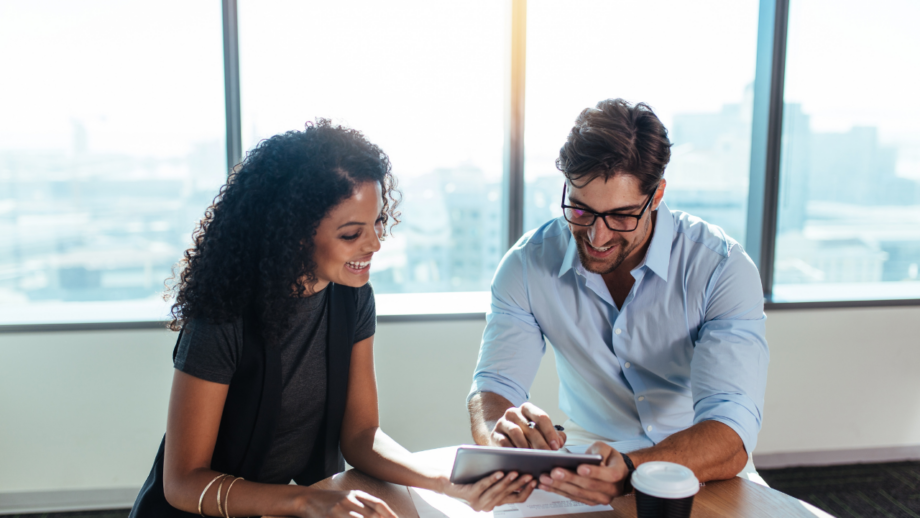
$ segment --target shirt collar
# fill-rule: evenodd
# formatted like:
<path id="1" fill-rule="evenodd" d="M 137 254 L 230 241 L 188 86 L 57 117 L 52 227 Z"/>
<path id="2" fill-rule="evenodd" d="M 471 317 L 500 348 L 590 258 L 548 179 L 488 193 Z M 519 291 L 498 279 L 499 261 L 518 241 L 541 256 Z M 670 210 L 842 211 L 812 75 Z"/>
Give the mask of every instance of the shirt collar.
<path id="1" fill-rule="evenodd" d="M 674 222 L 671 212 L 663 201 L 659 205 L 653 234 L 645 259 L 639 266 L 646 266 L 663 280 L 667 283 L 668 277 L 668 269 L 670 260 L 674 229 Z"/>
<path id="2" fill-rule="evenodd" d="M 662 201 L 659 206 L 652 238 L 645 258 L 636 269 L 646 266 L 663 280 L 667 281 L 672 242 L 673 240 L 674 224 L 672 215 L 666 204 Z M 573 235 L 566 225 L 569 235 L 568 245 L 558 274 L 560 278 L 571 269 L 576 268 L 576 270 L 582 266 L 577 251 L 577 245 Z"/>
<path id="3" fill-rule="evenodd" d="M 577 245 L 573 235 L 567 223 L 563 219 L 563 224 L 566 225 L 566 230 L 569 234 L 568 244 L 559 272 L 558 276 L 561 277 L 570 270 L 581 265 L 580 259 L 577 252 Z"/>

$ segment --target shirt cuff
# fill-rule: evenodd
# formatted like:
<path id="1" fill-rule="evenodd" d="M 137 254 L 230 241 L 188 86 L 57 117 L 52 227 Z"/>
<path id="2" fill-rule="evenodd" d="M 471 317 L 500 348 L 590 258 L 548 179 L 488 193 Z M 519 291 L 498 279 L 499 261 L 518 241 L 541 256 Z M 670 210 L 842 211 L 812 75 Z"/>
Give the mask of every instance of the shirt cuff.
<path id="1" fill-rule="evenodd" d="M 711 420 L 723 423 L 736 432 L 743 442 L 746 452 L 750 455 L 756 446 L 758 433 L 761 427 L 761 419 L 752 413 L 746 405 L 736 401 L 723 399 L 722 397 L 712 397 L 702 400 L 695 405 L 695 413 L 694 424 Z"/>
<path id="2" fill-rule="evenodd" d="M 514 385 L 510 381 L 505 378 L 487 374 L 477 374 L 473 380 L 470 392 L 467 398 L 467 404 L 474 395 L 479 392 L 489 392 L 494 393 L 505 398 L 512 403 L 514 407 L 519 407 L 529 399 L 529 394 Z"/>

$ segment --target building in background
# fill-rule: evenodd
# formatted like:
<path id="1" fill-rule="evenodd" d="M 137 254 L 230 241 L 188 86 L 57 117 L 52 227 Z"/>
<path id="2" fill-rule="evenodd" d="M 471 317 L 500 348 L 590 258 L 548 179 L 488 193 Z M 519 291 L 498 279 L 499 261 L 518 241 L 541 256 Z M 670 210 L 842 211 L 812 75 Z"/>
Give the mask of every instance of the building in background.
<path id="1" fill-rule="evenodd" d="M 191 233 L 225 177 L 219 167 L 224 147 L 218 142 L 199 143 L 185 157 L 153 158 L 90 152 L 87 142 L 93 137 L 82 124 L 74 123 L 72 149 L 68 152 L 0 152 L 0 301 L 22 304 L 47 300 L 72 301 L 127 300 L 158 297 L 172 269 L 191 242 Z M 775 277 L 777 284 L 844 283 L 875 283 L 885 281 L 917 281 L 920 258 L 920 181 L 896 175 L 898 148 L 881 144 L 875 127 L 854 127 L 842 133 L 812 132 L 809 117 L 797 103 L 786 105 Z M 371 278 L 378 293 L 486 291 L 504 251 L 501 236 L 501 183 L 489 180 L 474 163 L 436 169 L 400 183 L 402 221 L 375 260 Z M 668 205 L 723 227 L 727 234 L 743 243 L 747 201 L 747 169 L 750 158 L 750 111 L 740 104 L 727 104 L 718 112 L 675 115 L 672 130 L 673 158 L 665 176 L 669 181 L 666 197 Z M 527 187 L 527 231 L 559 216 L 563 177 L 560 173 L 532 178 Z"/>

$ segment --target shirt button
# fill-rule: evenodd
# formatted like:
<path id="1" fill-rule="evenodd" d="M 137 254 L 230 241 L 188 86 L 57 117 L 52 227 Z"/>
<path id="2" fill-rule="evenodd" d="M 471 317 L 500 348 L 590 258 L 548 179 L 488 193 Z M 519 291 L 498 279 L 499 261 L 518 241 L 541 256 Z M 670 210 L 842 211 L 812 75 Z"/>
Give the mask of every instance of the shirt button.
<path id="1" fill-rule="evenodd" d="M 630 362 L 626 362 L 625 364 L 625 368 L 628 369 L 629 369 L 631 365 Z"/>
<path id="2" fill-rule="evenodd" d="M 639 396 L 638 399 L 639 402 L 644 401 L 644 396 Z"/>
<path id="3" fill-rule="evenodd" d="M 615 334 L 618 335 L 619 335 L 623 332 L 622 331 L 620 328 L 616 328 L 615 330 Z"/>
<path id="4" fill-rule="evenodd" d="M 650 432 L 653 430 L 653 426 L 649 425 L 647 428 L 647 431 Z"/>

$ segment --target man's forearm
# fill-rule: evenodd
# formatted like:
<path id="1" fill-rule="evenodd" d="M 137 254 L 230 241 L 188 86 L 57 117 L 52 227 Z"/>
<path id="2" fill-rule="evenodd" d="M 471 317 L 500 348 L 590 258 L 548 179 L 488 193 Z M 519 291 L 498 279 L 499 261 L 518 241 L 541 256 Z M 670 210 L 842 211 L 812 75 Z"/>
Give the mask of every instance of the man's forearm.
<path id="1" fill-rule="evenodd" d="M 635 465 L 652 461 L 666 461 L 678 463 L 690 468 L 701 482 L 730 479 L 738 474 L 746 465 L 748 457 L 741 439 L 735 431 L 725 424 L 715 421 L 705 421 L 672 435 L 653 447 L 629 453 Z"/>
<path id="2" fill-rule="evenodd" d="M 490 445 L 492 432 L 496 423 L 503 415 L 506 410 L 514 406 L 509 400 L 497 394 L 490 392 L 478 392 L 470 400 L 468 405 L 471 421 L 471 430 L 475 443 L 481 445 Z"/>

